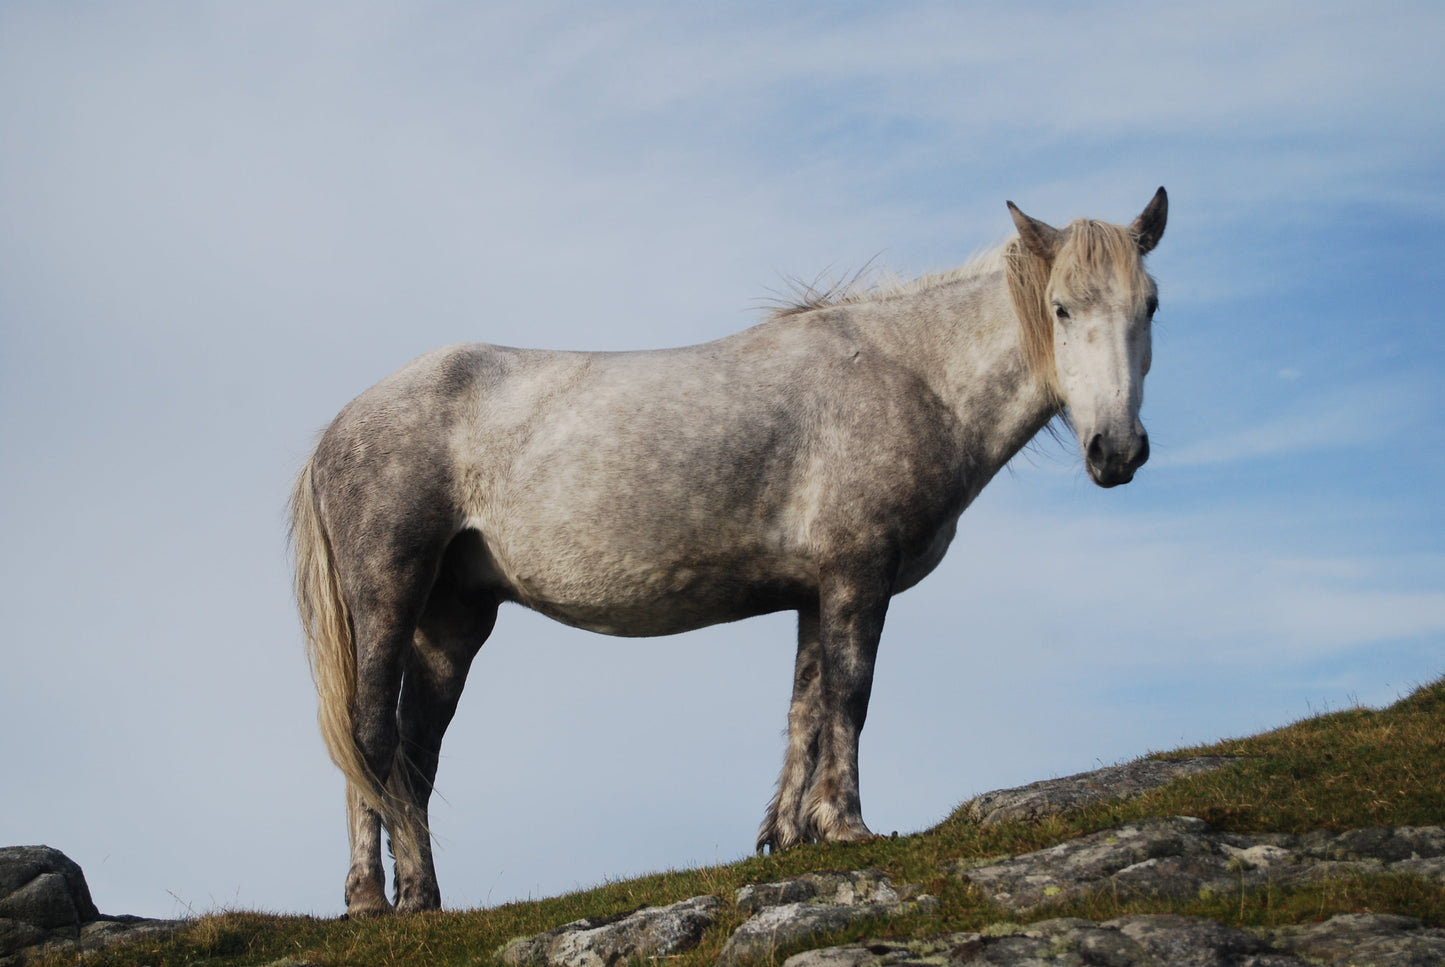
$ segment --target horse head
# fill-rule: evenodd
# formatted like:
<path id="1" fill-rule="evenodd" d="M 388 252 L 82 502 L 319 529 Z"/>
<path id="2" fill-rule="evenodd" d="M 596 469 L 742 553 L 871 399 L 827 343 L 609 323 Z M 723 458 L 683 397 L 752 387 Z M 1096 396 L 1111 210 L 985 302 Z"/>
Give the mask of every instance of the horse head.
<path id="1" fill-rule="evenodd" d="M 1103 488 L 1128 483 L 1149 455 L 1149 439 L 1139 418 L 1144 380 L 1151 363 L 1151 321 L 1158 304 L 1156 284 L 1143 267 L 1143 257 L 1160 241 L 1167 218 L 1167 196 L 1162 186 L 1142 213 L 1127 227 L 1090 220 L 1077 220 L 1060 230 L 1032 218 L 1008 202 L 1019 236 L 1009 252 L 1009 286 L 1029 344 L 1028 330 L 1033 329 L 1033 356 L 1042 358 L 1044 376 L 1076 431 L 1090 479 Z"/>

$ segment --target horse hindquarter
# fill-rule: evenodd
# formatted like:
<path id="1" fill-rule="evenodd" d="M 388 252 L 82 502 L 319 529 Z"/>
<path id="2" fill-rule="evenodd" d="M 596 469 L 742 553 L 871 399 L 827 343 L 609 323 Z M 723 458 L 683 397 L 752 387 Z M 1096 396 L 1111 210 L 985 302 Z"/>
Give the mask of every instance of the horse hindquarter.
<path id="1" fill-rule="evenodd" d="M 384 889 L 379 830 L 384 821 L 396 854 L 397 900 L 400 909 L 432 909 L 439 905 L 425 815 L 441 737 L 456 705 L 468 665 L 492 626 L 497 598 L 458 588 L 442 567 L 458 520 L 446 427 L 457 414 L 461 370 L 450 357 L 436 354 L 429 365 L 414 364 L 377 385 L 346 407 L 321 438 L 301 480 L 293 508 L 296 522 L 306 527 L 307 560 L 323 557 L 330 570 L 327 586 L 342 620 L 327 623 L 324 639 L 309 631 L 317 661 L 323 731 L 330 753 L 347 777 L 352 860 L 346 888 L 348 912 L 362 916 L 390 910 Z M 466 596 L 465 608 L 453 601 Z"/>

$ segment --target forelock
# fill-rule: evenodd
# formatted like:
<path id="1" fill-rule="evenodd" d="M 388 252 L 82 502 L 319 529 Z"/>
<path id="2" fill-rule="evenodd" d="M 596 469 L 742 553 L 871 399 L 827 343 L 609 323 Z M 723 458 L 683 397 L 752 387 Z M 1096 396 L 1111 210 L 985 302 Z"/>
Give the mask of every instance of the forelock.
<path id="1" fill-rule="evenodd" d="M 1054 264 L 1053 273 L 1056 280 L 1068 289 L 1091 290 L 1108 281 L 1118 290 L 1140 297 L 1151 288 L 1152 282 L 1144 268 L 1137 238 L 1125 227 L 1095 220 L 1081 219 L 1068 224 Z"/>

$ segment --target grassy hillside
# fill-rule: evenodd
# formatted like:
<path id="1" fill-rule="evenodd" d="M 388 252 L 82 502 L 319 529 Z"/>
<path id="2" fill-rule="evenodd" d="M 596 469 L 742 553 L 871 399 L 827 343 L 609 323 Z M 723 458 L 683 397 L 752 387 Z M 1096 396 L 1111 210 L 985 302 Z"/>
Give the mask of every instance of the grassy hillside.
<path id="1" fill-rule="evenodd" d="M 1258 736 L 1164 754 L 1164 758 L 1209 754 L 1249 757 L 1223 771 L 1182 780 L 1131 801 L 1091 808 L 1038 823 L 980 827 L 960 811 L 927 833 L 853 846 L 812 846 L 725 866 L 647 876 L 568 896 L 471 912 L 452 912 L 357 922 L 234 912 L 203 918 L 191 929 L 161 944 L 143 944 L 87 957 L 83 963 L 116 965 L 267 964 L 286 959 L 307 963 L 425 965 L 490 963 L 492 953 L 507 940 L 583 917 L 608 915 L 705 894 L 719 895 L 730 906 L 696 950 L 672 960 L 679 967 L 711 966 L 730 932 L 745 918 L 731 906 L 734 889 L 747 883 L 775 880 L 814 870 L 881 868 L 897 883 L 917 883 L 942 900 L 937 913 L 856 926 L 837 937 L 838 943 L 867 936 L 912 937 L 981 927 L 1008 918 L 968 887 L 945 876 L 942 870 L 955 859 L 1023 853 L 1116 824 L 1152 816 L 1193 815 L 1232 832 L 1299 832 L 1399 825 L 1445 825 L 1445 683 L 1443 678 L 1384 710 L 1357 709 L 1322 715 Z M 1122 903 L 1102 897 L 1045 913 L 1105 919 L 1127 912 L 1171 912 L 1206 915 L 1240 926 L 1306 922 L 1345 912 L 1394 912 L 1445 927 L 1445 885 L 1409 875 L 1378 875 L 1170 904 L 1164 901 Z"/>

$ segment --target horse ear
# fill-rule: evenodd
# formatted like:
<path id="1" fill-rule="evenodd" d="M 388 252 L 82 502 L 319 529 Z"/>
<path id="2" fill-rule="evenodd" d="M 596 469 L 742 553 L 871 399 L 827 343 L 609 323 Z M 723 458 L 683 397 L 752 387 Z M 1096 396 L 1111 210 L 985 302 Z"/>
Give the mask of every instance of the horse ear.
<path id="1" fill-rule="evenodd" d="M 1006 203 L 1018 231 L 1021 242 L 1029 252 L 1047 262 L 1052 260 L 1058 249 L 1062 233 L 1057 229 L 1026 215 L 1011 202 Z"/>
<path id="2" fill-rule="evenodd" d="M 1141 255 L 1146 254 L 1156 247 L 1163 235 L 1168 214 L 1168 199 L 1165 189 L 1161 186 L 1145 209 L 1131 225 L 1130 230 L 1136 237 Z"/>

